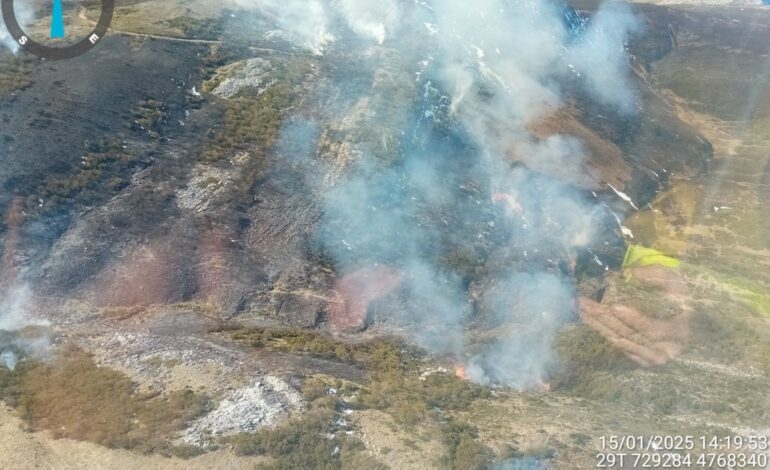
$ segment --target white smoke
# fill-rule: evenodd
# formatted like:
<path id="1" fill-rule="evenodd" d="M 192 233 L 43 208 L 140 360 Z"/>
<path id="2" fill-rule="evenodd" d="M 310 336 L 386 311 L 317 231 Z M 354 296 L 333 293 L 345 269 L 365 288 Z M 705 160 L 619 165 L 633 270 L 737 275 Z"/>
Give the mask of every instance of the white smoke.
<path id="1" fill-rule="evenodd" d="M 34 9 L 33 5 L 27 2 L 14 2 L 14 7 L 17 21 L 22 28 L 24 28 L 32 22 L 34 18 Z M 4 22 L 0 22 L 0 45 L 8 49 L 14 53 L 18 51 L 20 47 L 19 45 L 9 33 Z"/>
<path id="2" fill-rule="evenodd" d="M 275 20 L 276 24 L 300 47 L 308 50 L 317 55 L 322 55 L 329 44 L 333 42 L 335 38 L 331 31 L 329 12 L 327 3 L 320 0 L 228 0 L 227 4 L 250 11 L 257 10 Z"/>
<path id="3" fill-rule="evenodd" d="M 385 41 L 388 34 L 398 25 L 400 10 L 395 0 L 333 0 L 329 1 L 317 0 L 228 0 L 230 5 L 248 10 L 257 10 L 274 19 L 277 25 L 299 46 L 319 56 L 336 40 L 336 36 L 332 31 L 332 24 L 339 19 L 343 20 L 353 33 L 381 44 Z"/>
<path id="4" fill-rule="evenodd" d="M 19 359 L 17 353 L 20 352 L 26 355 L 42 356 L 47 352 L 51 344 L 51 339 L 46 332 L 37 332 L 32 335 L 24 334 L 24 330 L 31 327 L 47 327 L 51 324 L 46 320 L 37 318 L 33 315 L 34 305 L 32 291 L 27 285 L 17 285 L 3 290 L 0 300 L 0 333 L 6 333 L 0 336 L 0 364 L 11 370 L 15 368 Z M 6 340 L 10 334 L 10 341 Z"/>
<path id="5" fill-rule="evenodd" d="M 416 3 L 362 0 L 284 0 L 236 0 L 241 4 L 264 8 L 305 48 L 320 54 L 338 37 L 358 36 L 360 41 L 345 41 L 346 55 L 367 57 L 372 40 L 402 54 L 396 64 L 414 64 L 414 71 L 384 69 L 379 78 L 408 77 L 393 87 L 372 88 L 360 96 L 340 85 L 344 103 L 368 102 L 368 115 L 359 126 L 383 126 L 383 116 L 392 117 L 393 90 L 419 89 L 412 103 L 398 103 L 402 118 L 387 120 L 382 135 L 403 137 L 396 142 L 382 138 L 384 148 L 398 147 L 396 161 L 384 162 L 362 138 L 346 178 L 324 196 L 325 214 L 317 238 L 340 272 L 351 272 L 363 265 L 386 265 L 401 272 L 404 304 L 410 333 L 429 349 L 467 359 L 469 377 L 478 382 L 501 384 L 524 389 L 543 383 L 552 360 L 552 342 L 559 329 L 574 316 L 574 289 L 563 265 L 573 264 L 577 250 L 593 242 L 602 209 L 558 176 L 565 174 L 596 178 L 582 165 L 589 153 L 577 138 L 567 135 L 537 135 L 530 129 L 540 120 L 553 115 L 565 104 L 560 82 L 576 76 L 587 91 L 601 103 L 626 112 L 633 112 L 636 95 L 631 84 L 625 42 L 639 28 L 627 8 L 613 4 L 603 5 L 578 34 L 566 18 L 566 7 L 547 0 L 439 0 Z M 459 247 L 474 257 L 487 250 L 498 250 L 487 257 L 516 260 L 504 269 L 469 280 L 442 257 Z M 484 306 L 500 324 L 508 325 L 480 348 L 467 346 L 469 324 L 479 308 L 474 302 Z M 478 298 L 472 299 L 468 282 L 474 282 Z M 363 75 L 364 70 L 350 69 L 348 76 Z"/>
<path id="6" fill-rule="evenodd" d="M 475 227 L 482 211 L 500 201 L 507 205 L 506 215 L 486 223 L 512 225 L 509 246 L 496 249 L 517 253 L 522 262 L 483 285 L 480 302 L 506 330 L 474 352 L 466 365 L 469 377 L 478 383 L 499 384 L 524 389 L 544 384 L 553 359 L 552 342 L 559 329 L 574 316 L 574 289 L 569 278 L 555 269 L 556 260 L 573 264 L 576 250 L 591 244 L 602 209 L 550 174 L 581 174 L 587 152 L 579 140 L 569 135 L 534 136 L 529 126 L 564 106 L 558 79 L 577 69 L 587 90 L 601 102 L 629 112 L 636 97 L 629 83 L 625 42 L 635 23 L 628 11 L 618 7 L 602 7 L 579 38 L 571 38 L 563 8 L 544 0 L 526 2 L 499 0 L 444 0 L 425 7 L 418 21 L 431 25 L 429 40 L 417 48 L 425 59 L 419 75 L 425 81 L 425 95 L 446 92 L 446 113 L 466 134 L 477 155 L 467 157 L 466 169 L 458 170 L 452 156 L 453 149 L 427 137 L 404 149 L 401 165 L 383 165 L 365 152 L 348 179 L 329 194 L 325 202 L 326 216 L 321 238 L 342 270 L 368 261 L 396 265 L 404 274 L 403 294 L 407 300 L 412 333 L 423 345 L 435 351 L 465 357 L 468 321 L 474 314 L 462 279 L 436 258 L 453 236 L 469 238 L 463 244 L 489 246 L 490 230 Z M 378 10 L 373 20 L 361 10 L 342 7 L 350 28 L 364 38 L 382 41 L 385 29 L 360 26 L 387 24 L 378 22 L 388 7 Z M 482 187 L 479 196 L 467 197 L 453 179 L 471 178 Z M 419 122 L 428 127 L 439 110 L 430 109 Z M 525 162 L 526 167 L 511 165 L 512 159 Z M 539 257 L 539 261 L 528 263 L 529 256 Z M 417 131 L 404 129 L 404 135 L 413 135 Z"/>
<path id="7" fill-rule="evenodd" d="M 13 351 L 9 350 L 4 350 L 0 355 L 0 364 L 6 367 L 7 369 L 14 370 L 18 361 L 18 359 L 16 355 Z"/>
<path id="8" fill-rule="evenodd" d="M 584 35 L 570 48 L 569 60 L 583 77 L 589 91 L 602 103 L 613 106 L 624 112 L 632 112 L 637 97 L 633 88 L 629 86 L 629 65 L 625 47 L 627 39 L 641 31 L 641 25 L 631 13 L 627 5 L 615 2 L 608 2 L 601 5 Z"/>
<path id="9" fill-rule="evenodd" d="M 569 286 L 556 276 L 542 273 L 514 273 L 510 277 L 501 280 L 486 294 L 491 298 L 485 299 L 496 307 L 499 320 L 508 325 L 509 331 L 499 337 L 471 359 L 466 368 L 466 373 L 471 380 L 483 384 L 502 384 L 522 390 L 539 386 L 547 382 L 546 367 L 553 360 L 552 343 L 559 329 L 569 320 L 574 294 Z"/>
<path id="10" fill-rule="evenodd" d="M 271 5 L 274 11 L 278 12 L 279 25 L 300 39 L 301 45 L 318 55 L 322 54 L 328 44 L 335 40 L 329 28 L 329 21 L 324 3 L 317 0 L 310 0 L 301 2 L 293 1 L 267 0 L 267 4 Z"/>
<path id="11" fill-rule="evenodd" d="M 31 289 L 25 285 L 10 288 L 4 291 L 2 299 L 0 299 L 0 330 L 11 331 L 16 331 L 28 326 L 49 326 L 48 321 L 33 318 L 30 313 L 33 309 L 33 300 Z"/>
<path id="12" fill-rule="evenodd" d="M 376 40 L 378 44 L 383 44 L 389 31 L 395 25 L 399 18 L 399 10 L 398 6 L 394 0 L 337 0 L 334 6 L 342 15 L 353 32 L 361 36 L 370 38 Z"/>

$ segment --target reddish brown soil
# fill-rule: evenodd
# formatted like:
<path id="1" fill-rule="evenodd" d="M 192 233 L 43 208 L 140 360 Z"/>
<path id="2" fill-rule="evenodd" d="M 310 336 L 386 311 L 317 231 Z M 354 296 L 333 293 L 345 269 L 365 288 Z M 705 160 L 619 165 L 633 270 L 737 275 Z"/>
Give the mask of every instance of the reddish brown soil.
<path id="1" fill-rule="evenodd" d="M 400 272 L 391 268 L 379 266 L 368 266 L 344 276 L 335 282 L 335 298 L 330 303 L 328 309 L 330 321 L 334 328 L 341 331 L 359 331 L 365 327 L 367 310 L 371 303 L 391 293 L 401 285 L 402 277 Z"/>
<path id="2" fill-rule="evenodd" d="M 649 266 L 626 270 L 634 281 L 658 288 L 666 300 L 677 304 L 680 313 L 671 319 L 655 319 L 647 312 L 616 302 L 600 303 L 586 297 L 579 298 L 579 307 L 581 319 L 639 364 L 645 366 L 662 365 L 675 357 L 681 352 L 689 337 L 690 308 L 687 285 L 679 274 L 661 266 Z"/>

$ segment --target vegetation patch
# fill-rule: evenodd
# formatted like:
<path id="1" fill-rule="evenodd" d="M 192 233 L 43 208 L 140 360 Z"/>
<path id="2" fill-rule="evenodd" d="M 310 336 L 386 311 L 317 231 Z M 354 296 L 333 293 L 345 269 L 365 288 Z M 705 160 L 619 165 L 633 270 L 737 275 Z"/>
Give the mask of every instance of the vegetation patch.
<path id="1" fill-rule="evenodd" d="M 169 120 L 168 108 L 162 101 L 149 98 L 140 102 L 133 112 L 133 115 L 136 120 L 135 123 L 143 130 L 147 131 L 153 139 L 159 139 L 163 131 L 163 127 Z"/>
<path id="2" fill-rule="evenodd" d="M 0 367 L 0 399 L 16 409 L 31 431 L 48 430 L 55 436 L 87 441 L 110 447 L 185 456 L 193 455 L 197 450 L 184 446 L 175 446 L 171 442 L 187 423 L 209 410 L 210 402 L 208 396 L 188 390 L 174 392 L 164 395 L 138 393 L 128 377 L 114 370 L 96 365 L 90 356 L 78 349 L 68 349 L 58 353 L 50 362 L 44 363 L 30 359 L 22 360 L 14 370 Z"/>
<path id="3" fill-rule="evenodd" d="M 770 317 L 770 289 L 761 283 L 736 275 L 723 274 L 717 271 L 702 267 L 693 267 L 693 271 L 697 274 L 705 275 L 708 281 L 723 294 L 732 295 L 761 315 Z"/>
<path id="4" fill-rule="evenodd" d="M 654 369 L 641 368 L 635 365 L 605 339 L 585 325 L 573 325 L 557 338 L 556 347 L 564 365 L 555 382 L 559 390 L 573 396 L 592 400 L 599 406 L 618 405 L 630 413 L 661 416 L 686 415 L 718 416 L 720 420 L 731 419 L 743 425 L 753 422 L 759 422 L 767 415 L 766 404 L 755 398 L 762 395 L 767 382 L 760 377 L 743 374 L 736 368 L 734 373 L 716 381 L 713 373 L 704 374 L 703 369 L 691 365 L 674 362 Z M 730 325 L 712 315 L 695 312 L 692 328 L 692 342 L 703 343 L 699 348 L 720 348 L 713 354 L 721 358 L 743 359 L 742 354 L 735 351 L 746 350 L 745 341 L 755 341 L 761 344 L 763 339 L 755 334 L 747 334 L 740 324 Z M 725 366 L 727 374 L 735 369 Z"/>
<path id="5" fill-rule="evenodd" d="M 636 245 L 629 245 L 623 263 L 623 268 L 638 267 L 642 267 L 658 265 L 670 268 L 676 268 L 680 266 L 680 261 L 675 258 L 668 256 L 657 250 Z"/>
<path id="6" fill-rule="evenodd" d="M 276 72 L 276 77 L 281 77 L 279 81 L 260 94 L 244 91 L 232 99 L 226 101 L 222 127 L 201 155 L 201 160 L 209 163 L 218 161 L 238 151 L 248 150 L 257 154 L 257 161 L 264 161 L 267 152 L 277 140 L 285 113 L 294 103 L 298 96 L 297 89 L 306 79 L 311 70 L 310 60 L 300 58 L 290 62 Z"/>
<path id="7" fill-rule="evenodd" d="M 18 91 L 24 90 L 32 84 L 30 77 L 29 67 L 27 62 L 24 58 L 8 53 L 4 53 L 0 52 L 0 97 L 6 96 Z"/>
<path id="8" fill-rule="evenodd" d="M 128 150 L 119 140 L 106 139 L 96 142 L 87 143 L 80 164 L 69 172 L 52 173 L 37 192 L 28 202 L 28 208 L 44 213 L 59 210 L 63 204 L 72 204 L 91 205 L 105 200 L 129 185 L 132 171 L 143 164 L 142 159 Z"/>
<path id="9" fill-rule="evenodd" d="M 162 23 L 171 28 L 177 29 L 182 32 L 184 36 L 188 38 L 210 40 L 218 40 L 224 31 L 224 22 L 219 18 L 195 18 L 188 16 L 181 16 L 165 21 Z"/>
<path id="10" fill-rule="evenodd" d="M 387 468 L 362 452 L 365 447 L 360 441 L 341 432 L 335 432 L 336 423 L 341 417 L 334 409 L 320 405 L 314 405 L 314 409 L 310 410 L 300 419 L 294 419 L 275 429 L 264 428 L 254 434 L 243 434 L 230 438 L 229 442 L 239 455 L 264 455 L 272 458 L 272 462 L 259 467 L 267 469 L 305 468 L 322 469 L 382 469 Z"/>
<path id="11" fill-rule="evenodd" d="M 479 441 L 474 427 L 451 417 L 452 412 L 468 410 L 475 401 L 491 397 L 488 389 L 460 379 L 451 373 L 438 370 L 431 373 L 424 372 L 430 363 L 424 352 L 395 341 L 379 340 L 360 343 L 349 343 L 338 341 L 313 331 L 288 328 L 284 329 L 257 329 L 241 330 L 234 333 L 234 339 L 248 342 L 256 348 L 303 354 L 357 365 L 370 373 L 366 383 L 349 390 L 358 398 L 345 406 L 361 409 L 377 409 L 389 414 L 398 425 L 411 432 L 417 427 L 434 430 L 438 437 L 449 449 L 446 465 L 450 468 L 465 469 L 486 468 L 491 454 Z M 324 393 L 326 388 L 317 381 L 306 381 L 306 396 L 335 409 L 341 406 L 340 402 Z M 301 426 L 296 422 L 291 426 Z"/>

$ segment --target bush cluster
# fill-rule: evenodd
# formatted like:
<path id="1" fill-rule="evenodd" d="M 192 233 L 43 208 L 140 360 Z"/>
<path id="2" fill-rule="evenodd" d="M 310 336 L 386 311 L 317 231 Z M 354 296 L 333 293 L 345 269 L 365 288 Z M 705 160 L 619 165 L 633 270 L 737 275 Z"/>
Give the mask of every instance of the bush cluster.
<path id="1" fill-rule="evenodd" d="M 14 407 L 31 430 L 49 430 L 54 436 L 89 441 L 109 447 L 189 456 L 193 449 L 171 445 L 171 439 L 193 419 L 209 410 L 210 401 L 207 396 L 188 389 L 162 395 L 138 393 L 128 377 L 112 369 L 97 366 L 89 355 L 77 349 L 69 349 L 59 353 L 49 364 L 28 359 L 21 361 L 14 372 L 0 367 L 0 399 Z"/>
<path id="2" fill-rule="evenodd" d="M 217 40 L 221 36 L 224 31 L 224 22 L 219 18 L 194 18 L 187 16 L 181 16 L 163 22 L 168 26 L 181 31 L 185 37 L 194 39 Z"/>
<path id="3" fill-rule="evenodd" d="M 358 401 L 351 405 L 363 409 L 377 409 L 389 414 L 397 425 L 412 428 L 419 426 L 435 430 L 449 449 L 446 465 L 451 468 L 464 469 L 478 469 L 487 468 L 490 452 L 478 442 L 474 427 L 447 417 L 450 412 L 467 410 L 477 400 L 490 397 L 489 391 L 485 388 L 457 378 L 454 374 L 446 372 L 423 373 L 428 358 L 423 352 L 396 341 L 380 340 L 357 343 L 343 342 L 313 331 L 290 328 L 278 329 L 262 328 L 236 331 L 233 335 L 235 339 L 247 342 L 253 347 L 288 352 L 305 354 L 357 365 L 368 372 L 368 379 L 358 391 Z M 306 396 L 320 403 L 330 398 L 324 393 L 327 388 L 321 380 L 308 380 L 305 387 Z"/>
<path id="4" fill-rule="evenodd" d="M 120 141 L 113 139 L 105 139 L 100 141 L 87 143 L 80 164 L 72 167 L 69 171 L 58 172 L 49 176 L 28 202 L 28 208 L 43 212 L 59 210 L 63 204 L 93 205 L 105 200 L 125 188 L 130 182 L 131 170 L 143 164 L 141 158 L 127 150 Z"/>
<path id="5" fill-rule="evenodd" d="M 250 150 L 257 154 L 258 161 L 263 161 L 278 137 L 285 111 L 292 106 L 297 95 L 296 88 L 304 82 L 310 70 L 310 64 L 307 60 L 299 58 L 280 68 L 276 75 L 281 80 L 259 94 L 245 90 L 237 96 L 227 101 L 222 126 L 216 136 L 200 156 L 203 161 L 214 162 L 231 155 L 237 150 Z"/>
<path id="6" fill-rule="evenodd" d="M 9 53 L 4 53 L 0 51 L 0 98 L 18 91 L 24 90 L 32 84 L 27 64 L 24 59 Z"/>

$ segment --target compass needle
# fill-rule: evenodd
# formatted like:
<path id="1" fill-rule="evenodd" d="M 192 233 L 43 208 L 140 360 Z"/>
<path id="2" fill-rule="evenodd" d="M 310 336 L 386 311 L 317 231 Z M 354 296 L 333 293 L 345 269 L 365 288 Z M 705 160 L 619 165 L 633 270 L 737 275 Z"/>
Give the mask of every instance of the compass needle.
<path id="1" fill-rule="evenodd" d="M 96 1 L 102 6 L 95 26 L 88 35 L 83 36 L 79 39 L 69 38 L 68 44 L 37 42 L 34 37 L 28 34 L 23 30 L 16 17 L 14 2 L 20 0 L 0 0 L 0 9 L 2 13 L 2 18 L 8 31 L 18 45 L 28 52 L 46 60 L 62 60 L 76 57 L 89 51 L 104 39 L 110 26 L 115 8 L 115 0 L 104 0 Z M 65 38 L 65 27 L 63 6 L 64 0 L 52 0 L 50 39 L 60 39 Z"/>
<path id="2" fill-rule="evenodd" d="M 63 15 L 62 0 L 54 0 L 53 5 L 52 17 L 51 26 L 51 38 L 64 38 L 65 36 Z"/>

